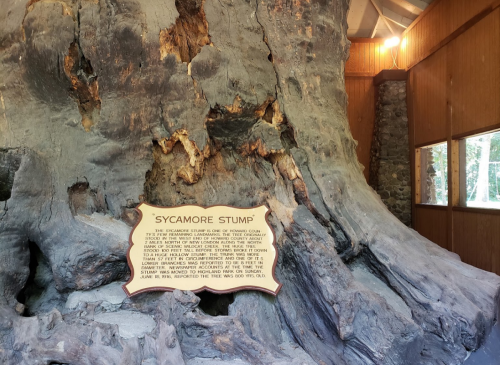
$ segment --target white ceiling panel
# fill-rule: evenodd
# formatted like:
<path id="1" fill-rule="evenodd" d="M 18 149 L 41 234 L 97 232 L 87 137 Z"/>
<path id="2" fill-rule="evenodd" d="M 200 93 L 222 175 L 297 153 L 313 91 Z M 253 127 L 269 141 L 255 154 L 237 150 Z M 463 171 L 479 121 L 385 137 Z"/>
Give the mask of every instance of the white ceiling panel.
<path id="1" fill-rule="evenodd" d="M 378 22 L 379 14 L 370 0 L 351 0 L 351 5 L 347 20 L 348 22 L 348 37 L 380 37 L 384 38 L 392 36 L 392 35 L 386 24 L 382 19 Z M 400 35 L 420 14 L 433 0 L 374 0 L 377 5 L 386 19 L 390 21 L 390 25 L 393 29 L 396 35 Z"/>

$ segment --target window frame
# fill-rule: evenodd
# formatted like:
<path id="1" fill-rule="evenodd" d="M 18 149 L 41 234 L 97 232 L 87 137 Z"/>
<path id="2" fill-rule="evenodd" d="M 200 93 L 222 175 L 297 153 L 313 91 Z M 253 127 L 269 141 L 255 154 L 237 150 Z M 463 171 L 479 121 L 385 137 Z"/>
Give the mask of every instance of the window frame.
<path id="1" fill-rule="evenodd" d="M 438 203 L 434 204 L 428 203 L 423 203 L 424 197 L 423 189 L 424 180 L 422 180 L 422 176 L 425 176 L 427 173 L 422 164 L 422 155 L 421 153 L 422 149 L 429 148 L 440 145 L 445 145 L 448 152 L 449 152 L 449 146 L 447 140 L 440 140 L 440 141 L 419 145 L 414 147 L 415 157 L 415 165 L 414 169 L 415 177 L 415 184 L 414 186 L 415 190 L 414 197 L 415 201 L 415 205 L 428 207 L 445 208 L 449 206 L 450 202 L 449 179 L 450 181 L 450 162 L 449 164 L 450 157 L 449 153 L 448 153 L 446 166 L 445 167 L 447 171 L 447 177 L 448 177 L 446 186 L 448 193 L 448 198 L 446 203 L 442 204 Z"/>
<path id="2" fill-rule="evenodd" d="M 452 163 L 452 180 L 453 184 L 452 193 L 452 204 L 453 210 L 484 213 L 500 214 L 500 208 L 488 207 L 473 207 L 467 206 L 467 181 L 466 166 L 467 162 L 466 151 L 466 139 L 477 137 L 488 134 L 492 134 L 500 132 L 500 128 L 494 128 L 485 131 L 468 133 L 453 137 L 451 142 L 452 156 L 451 165 Z"/>

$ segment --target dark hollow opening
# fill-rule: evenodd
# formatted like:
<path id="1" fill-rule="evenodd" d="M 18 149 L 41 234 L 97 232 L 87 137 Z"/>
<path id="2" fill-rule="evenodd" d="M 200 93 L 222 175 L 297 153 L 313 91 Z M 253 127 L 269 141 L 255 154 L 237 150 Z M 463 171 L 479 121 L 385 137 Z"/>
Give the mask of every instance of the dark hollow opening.
<path id="1" fill-rule="evenodd" d="M 31 295 L 36 291 L 40 291 L 40 288 L 36 285 L 35 280 L 36 273 L 39 262 L 39 258 L 42 254 L 40 250 L 37 245 L 33 242 L 29 241 L 30 262 L 29 265 L 30 274 L 24 287 L 18 295 L 17 300 L 19 303 L 26 304 L 29 297 Z M 28 308 L 26 308 L 24 315 L 28 315 Z"/>
<path id="2" fill-rule="evenodd" d="M 55 287 L 51 289 L 51 285 L 53 285 L 53 278 L 51 269 L 48 260 L 36 243 L 29 241 L 30 262 L 29 267 L 30 273 L 26 282 L 23 288 L 17 296 L 17 301 L 25 305 L 23 316 L 28 317 L 34 316 L 40 312 L 46 312 L 55 307 L 59 308 L 66 300 L 65 296 L 60 296 Z"/>
<path id="3" fill-rule="evenodd" d="M 234 302 L 234 296 L 232 293 L 226 294 L 216 294 L 206 291 L 196 294 L 200 299 L 199 307 L 207 314 L 214 316 L 220 316 L 218 315 L 227 316 L 228 314 L 228 306 Z"/>
<path id="4" fill-rule="evenodd" d="M 15 172 L 19 169 L 21 161 L 21 157 L 17 155 L 12 153 L 6 152 L 0 149 L 0 201 L 4 201 L 8 200 L 11 196 L 11 192 L 13 187 L 14 177 Z"/>

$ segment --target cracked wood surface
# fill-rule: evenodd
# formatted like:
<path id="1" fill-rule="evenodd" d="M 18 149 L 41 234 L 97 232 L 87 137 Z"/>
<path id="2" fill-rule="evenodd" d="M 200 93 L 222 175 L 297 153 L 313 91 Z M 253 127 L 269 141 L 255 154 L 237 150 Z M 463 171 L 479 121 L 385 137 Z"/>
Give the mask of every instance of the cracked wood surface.
<path id="1" fill-rule="evenodd" d="M 3 363 L 143 364 L 201 364 L 205 358 L 254 364 L 459 364 L 482 343 L 497 318 L 500 282 L 499 277 L 464 264 L 456 257 L 399 223 L 364 182 L 347 122 L 344 68 L 349 46 L 346 36 L 347 0 L 280 1 L 198 0 L 80 0 L 42 1 L 13 1 L 0 11 L 0 162 L 0 176 L 9 176 L 0 218 L 0 357 Z M 276 274 L 283 287 L 276 300 L 262 293 L 242 292 L 236 294 L 226 316 L 210 316 L 200 309 L 198 296 L 188 292 L 142 294 L 134 299 L 122 298 L 109 288 L 129 276 L 125 258 L 131 226 L 138 220 L 133 209 L 141 200 L 164 207 L 182 204 L 252 206 L 266 203 L 273 211 L 270 220 L 276 233 L 279 256 Z M 75 307 L 67 304 L 74 295 L 82 298 Z M 115 318 L 129 318 L 132 331 Z M 100 300 L 90 300 L 81 291 L 100 296 Z M 138 331 L 152 320 L 156 326 Z"/>

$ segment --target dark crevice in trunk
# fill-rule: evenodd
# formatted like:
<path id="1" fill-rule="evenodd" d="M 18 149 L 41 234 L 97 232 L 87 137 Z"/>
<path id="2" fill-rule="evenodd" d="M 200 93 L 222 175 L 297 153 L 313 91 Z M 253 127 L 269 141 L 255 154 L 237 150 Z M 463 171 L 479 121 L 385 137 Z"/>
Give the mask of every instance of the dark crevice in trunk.
<path id="1" fill-rule="evenodd" d="M 262 39 L 269 51 L 268 59 L 273 65 L 273 69 L 275 74 L 276 80 L 275 95 L 275 99 L 278 99 L 279 94 L 283 95 L 281 89 L 279 75 L 274 63 L 274 60 L 273 53 L 269 44 L 266 34 L 265 28 L 261 22 L 259 21 L 258 14 L 259 1 L 257 0 L 256 1 L 255 16 L 257 23 L 261 26 L 263 37 Z"/>
<path id="2" fill-rule="evenodd" d="M 68 50 L 68 54 L 64 59 L 64 70 L 71 83 L 70 94 L 77 102 L 79 111 L 82 117 L 82 124 L 86 131 L 90 131 L 90 128 L 96 123 L 101 107 L 101 100 L 99 96 L 99 92 L 98 77 L 94 71 L 90 61 L 86 58 L 80 45 L 80 13 L 81 5 L 79 2 L 77 15 L 76 19 L 77 23 L 77 33 L 74 40 L 70 45 Z"/>
<path id="3" fill-rule="evenodd" d="M 19 169 L 21 162 L 21 156 L 13 153 L 9 153 L 9 150 L 0 149 L 0 201 L 6 201 L 11 197 L 11 193 L 13 186 L 15 173 Z"/>
<path id="4" fill-rule="evenodd" d="M 212 293 L 208 291 L 204 291 L 196 294 L 200 299 L 198 307 L 205 313 L 212 316 L 228 316 L 228 311 L 229 305 L 234 302 L 234 297 L 233 293 L 223 294 L 218 294 Z"/>
<path id="5" fill-rule="evenodd" d="M 95 212 L 101 213 L 105 213 L 108 211 L 106 200 L 102 193 L 96 189 L 92 189 L 87 181 L 82 181 L 74 184 L 68 188 L 68 192 L 69 206 L 73 215 L 82 214 L 90 215 Z"/>
<path id="6" fill-rule="evenodd" d="M 39 266 L 47 266 L 49 263 L 35 242 L 29 241 L 28 243 L 29 247 L 30 257 L 29 267 L 30 273 L 28 278 L 24 287 L 20 292 L 17 297 L 18 302 L 26 305 L 22 316 L 29 317 L 35 315 L 31 309 L 30 306 L 34 301 L 42 295 L 46 288 L 46 281 L 41 278 Z"/>
<path id="7" fill-rule="evenodd" d="M 279 279 L 284 283 L 283 291 L 278 298 L 281 313 L 294 340 L 321 364 L 345 364 L 339 353 L 344 345 L 338 334 L 338 319 L 332 307 L 321 294 L 322 291 L 310 268 L 309 257 L 302 252 L 302 232 L 298 229 L 294 229 L 287 234 L 288 238 L 280 251 L 280 263 L 281 271 Z M 292 311 L 289 303 L 294 303 Z"/>
<path id="8" fill-rule="evenodd" d="M 30 260 L 29 265 L 30 274 L 24 287 L 18 295 L 17 298 L 18 302 L 22 304 L 26 304 L 28 297 L 32 295 L 36 292 L 40 292 L 42 288 L 39 288 L 35 283 L 35 277 L 37 268 L 39 263 L 38 262 L 41 252 L 37 245 L 33 242 L 29 241 Z M 29 308 L 26 307 L 24 314 L 25 316 L 29 316 Z"/>
<path id="9" fill-rule="evenodd" d="M 62 293 L 56 290 L 54 278 L 49 261 L 39 247 L 35 242 L 29 241 L 28 244 L 30 256 L 29 268 L 30 272 L 27 280 L 23 288 L 20 292 L 17 297 L 18 302 L 24 305 L 24 311 L 22 315 L 26 317 L 30 317 L 49 312 L 55 308 L 62 312 L 69 293 Z"/>

